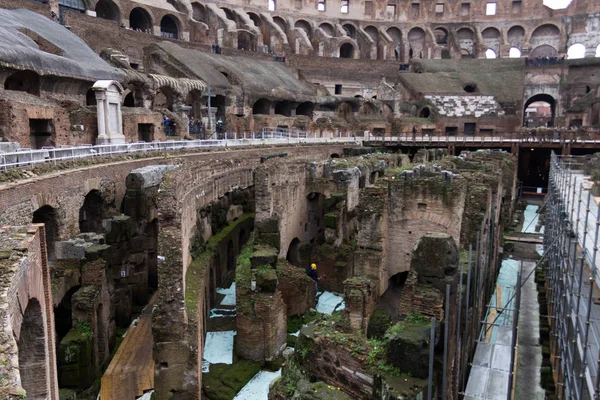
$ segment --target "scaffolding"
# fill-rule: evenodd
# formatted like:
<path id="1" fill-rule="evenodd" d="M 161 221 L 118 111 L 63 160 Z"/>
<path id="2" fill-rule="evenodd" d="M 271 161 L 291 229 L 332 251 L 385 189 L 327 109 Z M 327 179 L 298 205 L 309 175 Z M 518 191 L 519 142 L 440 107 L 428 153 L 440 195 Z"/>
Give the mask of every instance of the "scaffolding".
<path id="1" fill-rule="evenodd" d="M 600 278 L 597 268 L 600 264 L 598 254 L 598 240 L 600 225 L 599 199 L 594 198 L 591 189 L 592 185 L 585 173 L 586 157 L 558 156 L 553 153 L 551 157 L 549 196 L 546 203 L 546 213 L 544 245 L 547 256 L 545 268 L 550 334 L 551 363 L 559 399 L 599 399 L 600 341 Z"/>

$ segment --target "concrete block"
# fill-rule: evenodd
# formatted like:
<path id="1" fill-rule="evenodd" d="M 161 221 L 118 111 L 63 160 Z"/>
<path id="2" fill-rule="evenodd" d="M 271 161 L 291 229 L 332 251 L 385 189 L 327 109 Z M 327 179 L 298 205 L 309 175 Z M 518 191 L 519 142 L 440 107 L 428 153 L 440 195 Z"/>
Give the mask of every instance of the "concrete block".
<path id="1" fill-rule="evenodd" d="M 178 167 L 178 165 L 157 165 L 155 166 L 149 166 L 133 170 L 129 174 L 126 179 L 126 185 L 128 189 L 143 189 L 156 186 L 160 184 L 166 172 Z"/>

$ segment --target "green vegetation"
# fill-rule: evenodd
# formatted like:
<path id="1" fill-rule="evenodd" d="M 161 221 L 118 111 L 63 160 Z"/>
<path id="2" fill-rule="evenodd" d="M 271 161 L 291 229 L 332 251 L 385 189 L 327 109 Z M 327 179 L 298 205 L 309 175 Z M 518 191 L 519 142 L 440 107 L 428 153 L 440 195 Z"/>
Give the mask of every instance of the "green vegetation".
<path id="1" fill-rule="evenodd" d="M 235 396 L 260 370 L 260 364 L 244 360 L 240 360 L 230 365 L 226 364 L 211 364 L 209 373 L 203 374 L 202 384 L 204 392 L 209 400 L 232 400 Z"/>
<path id="2" fill-rule="evenodd" d="M 242 215 L 227 225 L 219 232 L 215 234 L 203 245 L 198 247 L 192 255 L 193 259 L 188 268 L 186 275 L 186 284 L 185 303 L 189 316 L 195 316 L 197 310 L 198 294 L 201 288 L 201 283 L 203 282 L 204 270 L 209 264 L 212 258 L 223 241 L 228 238 L 232 231 L 239 225 L 250 219 L 254 219 L 254 214 L 248 213 Z"/>
<path id="3" fill-rule="evenodd" d="M 390 326 L 392 322 L 391 318 L 387 312 L 380 309 L 376 309 L 370 318 L 368 327 L 367 332 L 367 338 L 373 338 L 380 339 L 384 337 L 385 333 Z"/>

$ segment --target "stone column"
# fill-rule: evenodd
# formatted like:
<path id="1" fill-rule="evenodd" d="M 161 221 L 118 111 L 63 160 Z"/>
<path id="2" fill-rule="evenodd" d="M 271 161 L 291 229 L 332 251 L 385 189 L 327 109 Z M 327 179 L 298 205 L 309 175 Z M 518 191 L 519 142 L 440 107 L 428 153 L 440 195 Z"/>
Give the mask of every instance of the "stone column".
<path id="1" fill-rule="evenodd" d="M 102 144 L 108 140 L 106 133 L 106 118 L 105 113 L 106 95 L 104 91 L 95 91 L 95 95 L 97 103 L 97 112 L 98 132 L 98 136 L 97 140 L 98 144 Z"/>

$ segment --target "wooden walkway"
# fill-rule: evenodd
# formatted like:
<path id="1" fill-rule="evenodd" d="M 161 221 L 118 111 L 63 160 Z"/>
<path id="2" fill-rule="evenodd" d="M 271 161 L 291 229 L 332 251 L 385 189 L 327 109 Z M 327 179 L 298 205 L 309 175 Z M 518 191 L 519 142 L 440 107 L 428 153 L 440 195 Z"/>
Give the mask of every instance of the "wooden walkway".
<path id="1" fill-rule="evenodd" d="M 506 241 L 521 242 L 526 243 L 543 244 L 543 237 L 542 239 L 538 233 L 534 235 L 512 236 L 504 236 L 504 240 Z"/>
<path id="2" fill-rule="evenodd" d="M 145 312 L 140 317 L 135 327 L 130 327 L 123 341 L 102 378 L 100 396 L 101 400 L 134 400 L 145 392 L 154 388 L 153 338 L 151 329 L 152 317 L 152 310 L 156 295 L 155 294 L 146 308 Z"/>

